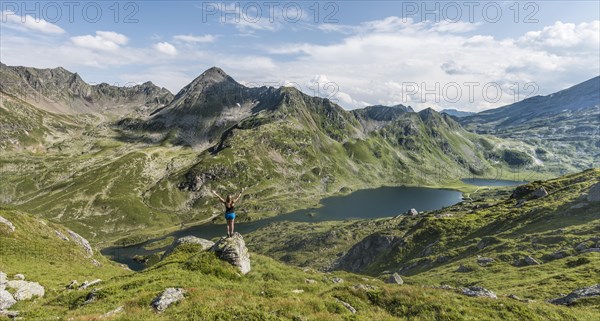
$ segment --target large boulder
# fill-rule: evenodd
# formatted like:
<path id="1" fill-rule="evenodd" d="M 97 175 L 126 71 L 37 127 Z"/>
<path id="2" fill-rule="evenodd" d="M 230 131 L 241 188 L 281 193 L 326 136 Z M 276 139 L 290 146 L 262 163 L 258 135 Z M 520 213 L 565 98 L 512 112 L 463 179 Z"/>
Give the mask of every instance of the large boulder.
<path id="1" fill-rule="evenodd" d="M 404 282 L 400 275 L 397 273 L 392 273 L 385 281 L 385 283 L 391 284 L 395 284 L 402 285 Z"/>
<path id="2" fill-rule="evenodd" d="M 167 249 L 164 253 L 161 259 L 163 259 L 169 255 L 179 246 L 185 244 L 199 244 L 203 250 L 207 250 L 211 248 L 215 243 L 209 240 L 204 239 L 193 236 L 185 236 L 175 240 Z"/>
<path id="3" fill-rule="evenodd" d="M 210 250 L 216 253 L 219 258 L 239 268 L 239 269 L 242 274 L 247 274 L 251 269 L 251 265 L 249 253 L 244 241 L 242 235 L 236 232 L 232 237 L 223 237 L 213 245 Z"/>
<path id="4" fill-rule="evenodd" d="M 22 280 L 14 280 L 7 282 L 6 286 L 9 288 L 15 289 L 14 295 L 14 299 L 18 301 L 29 300 L 34 296 L 43 297 L 45 293 L 45 288 L 36 282 L 30 282 Z"/>
<path id="5" fill-rule="evenodd" d="M 590 187 L 588 194 L 587 199 L 589 202 L 600 202 L 600 183 L 597 183 Z"/>
<path id="6" fill-rule="evenodd" d="M 407 211 L 406 215 L 411 216 L 417 216 L 419 214 L 417 210 L 415 208 L 411 208 L 411 209 Z"/>
<path id="7" fill-rule="evenodd" d="M 600 296 L 600 283 L 589 287 L 580 288 L 573 291 L 567 295 L 562 297 L 549 300 L 548 302 L 558 305 L 571 305 L 577 300 L 581 298 L 591 297 L 595 297 Z"/>
<path id="8" fill-rule="evenodd" d="M 9 308 L 17 302 L 9 292 L 3 289 L 0 289 L 0 310 L 8 309 Z"/>
<path id="9" fill-rule="evenodd" d="M 7 226 L 10 233 L 15 231 L 15 228 L 13 224 L 9 221 L 1 216 L 0 217 L 0 224 L 3 224 Z"/>
<path id="10" fill-rule="evenodd" d="M 153 300 L 151 304 L 153 308 L 157 310 L 158 312 L 162 312 L 168 308 L 172 304 L 184 299 L 185 290 L 181 288 L 167 288 L 158 296 Z"/>

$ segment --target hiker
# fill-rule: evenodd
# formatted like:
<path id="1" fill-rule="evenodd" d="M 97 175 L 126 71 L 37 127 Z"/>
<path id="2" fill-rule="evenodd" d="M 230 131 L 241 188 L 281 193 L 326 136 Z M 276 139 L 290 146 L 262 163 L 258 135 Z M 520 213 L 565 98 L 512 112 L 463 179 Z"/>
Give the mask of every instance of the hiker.
<path id="1" fill-rule="evenodd" d="M 225 206 L 226 211 L 225 212 L 225 218 L 227 221 L 227 233 L 228 237 L 233 236 L 234 232 L 234 221 L 236 216 L 234 209 L 235 204 L 240 198 L 245 189 L 244 187 L 240 192 L 238 196 L 234 200 L 233 195 L 229 194 L 224 200 L 216 191 L 212 190 L 212 192 Z"/>

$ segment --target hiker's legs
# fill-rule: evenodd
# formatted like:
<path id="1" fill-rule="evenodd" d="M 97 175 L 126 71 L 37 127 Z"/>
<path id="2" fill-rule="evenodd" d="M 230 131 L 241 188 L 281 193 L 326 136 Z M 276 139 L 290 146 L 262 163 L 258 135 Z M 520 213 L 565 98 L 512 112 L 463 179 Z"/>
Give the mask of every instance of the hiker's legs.
<path id="1" fill-rule="evenodd" d="M 232 229 L 231 225 L 232 221 L 233 220 L 227 220 L 227 235 L 230 236 L 231 236 L 233 232 L 231 231 Z"/>
<path id="2" fill-rule="evenodd" d="M 231 235 L 232 237 L 234 233 L 234 229 L 235 219 L 234 219 L 230 221 L 231 223 Z"/>

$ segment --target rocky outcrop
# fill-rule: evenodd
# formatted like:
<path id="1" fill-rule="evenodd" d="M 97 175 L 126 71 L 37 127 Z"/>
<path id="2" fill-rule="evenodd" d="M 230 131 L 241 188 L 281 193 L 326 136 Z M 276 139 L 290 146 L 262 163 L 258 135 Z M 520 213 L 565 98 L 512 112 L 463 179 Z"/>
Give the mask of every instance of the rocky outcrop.
<path id="1" fill-rule="evenodd" d="M 346 302 L 336 298 L 336 300 L 349 310 L 352 314 L 356 314 L 357 312 L 357 311 L 353 306 Z"/>
<path id="2" fill-rule="evenodd" d="M 89 288 L 90 287 L 93 285 L 97 284 L 101 282 L 101 279 L 96 279 L 92 281 L 88 281 L 86 280 L 79 288 L 80 290 Z"/>
<path id="3" fill-rule="evenodd" d="M 591 203 L 600 202 L 600 183 L 597 183 L 590 187 L 587 198 L 588 202 L 593 202 Z"/>
<path id="4" fill-rule="evenodd" d="M 14 225 L 10 221 L 6 219 L 1 216 L 0 217 L 0 224 L 3 224 L 7 226 L 10 233 L 15 231 L 15 229 Z"/>
<path id="5" fill-rule="evenodd" d="M 218 242 L 214 244 L 210 250 L 216 253 L 219 258 L 239 268 L 240 272 L 243 274 L 247 274 L 251 269 L 251 265 L 249 253 L 244 241 L 242 235 L 236 232 L 232 237 L 222 237 Z"/>
<path id="6" fill-rule="evenodd" d="M 525 258 L 515 260 L 514 265 L 515 266 L 529 266 L 538 265 L 542 264 L 542 262 L 536 259 L 531 256 L 528 255 L 524 257 Z"/>
<path id="7" fill-rule="evenodd" d="M 87 240 L 78 234 L 70 230 L 67 230 L 73 241 L 84 249 L 90 257 L 93 255 L 93 251 L 91 246 Z"/>
<path id="8" fill-rule="evenodd" d="M 497 297 L 495 293 L 482 287 L 478 286 L 470 286 L 472 287 L 463 288 L 462 290 L 462 294 L 473 297 L 488 297 L 493 299 L 497 299 Z"/>
<path id="9" fill-rule="evenodd" d="M 532 197 L 535 198 L 535 199 L 544 197 L 548 195 L 548 193 L 544 187 L 543 186 L 537 189 L 532 193 Z"/>
<path id="10" fill-rule="evenodd" d="M 486 266 L 496 261 L 492 258 L 484 257 L 478 257 L 477 259 L 477 263 L 481 266 Z"/>
<path id="11" fill-rule="evenodd" d="M 9 292 L 1 288 L 0 289 L 0 310 L 4 310 L 9 308 L 17 302 Z"/>
<path id="12" fill-rule="evenodd" d="M 368 236 L 356 244 L 343 256 L 334 264 L 334 269 L 340 269 L 352 272 L 360 272 L 374 262 L 382 255 L 387 253 L 395 246 L 401 242 L 401 238 L 388 235 L 382 235 L 377 233 Z"/>
<path id="13" fill-rule="evenodd" d="M 186 236 L 177 239 L 169 246 L 162 256 L 161 259 L 165 258 L 169 255 L 179 246 L 185 244 L 199 244 L 202 250 L 207 250 L 211 248 L 215 243 L 209 240 L 204 239 L 193 236 Z"/>
<path id="14" fill-rule="evenodd" d="M 172 304 L 184 299 L 185 290 L 181 288 L 167 288 L 158 296 L 153 300 L 151 304 L 154 309 L 159 312 L 162 312 L 168 308 Z"/>
<path id="15" fill-rule="evenodd" d="M 17 290 L 14 295 L 14 299 L 18 301 L 28 300 L 33 298 L 34 296 L 43 297 L 45 293 L 45 288 L 36 282 L 18 281 L 14 282 L 25 282 L 21 284 L 20 283 L 17 287 L 13 287 Z M 8 286 L 12 288 L 9 281 Z"/>
<path id="16" fill-rule="evenodd" d="M 392 273 L 385 281 L 385 283 L 391 284 L 395 284 L 402 285 L 404 282 L 400 275 L 397 273 Z"/>
<path id="17" fill-rule="evenodd" d="M 550 303 L 558 305 L 570 305 L 579 299 L 583 298 L 592 297 L 596 297 L 600 296 L 600 283 L 592 286 L 583 288 L 577 289 L 573 291 L 567 295 L 562 297 L 549 300 Z"/>
<path id="18" fill-rule="evenodd" d="M 456 272 L 462 273 L 466 273 L 474 271 L 473 270 L 472 268 L 461 264 L 456 270 Z"/>
<path id="19" fill-rule="evenodd" d="M 407 211 L 406 215 L 411 216 L 417 216 L 419 214 L 417 210 L 415 208 L 411 208 L 411 209 Z"/>

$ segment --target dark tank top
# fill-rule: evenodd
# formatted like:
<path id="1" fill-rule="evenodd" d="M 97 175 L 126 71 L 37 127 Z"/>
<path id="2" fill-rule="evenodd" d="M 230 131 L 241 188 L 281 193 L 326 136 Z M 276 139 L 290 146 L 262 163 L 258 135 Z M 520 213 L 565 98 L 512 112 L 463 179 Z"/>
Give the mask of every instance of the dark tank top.
<path id="1" fill-rule="evenodd" d="M 228 213 L 233 213 L 234 211 L 234 207 L 236 207 L 232 204 L 230 208 L 226 203 L 225 205 L 226 209 L 226 213 L 225 211 L 226 215 Z"/>

